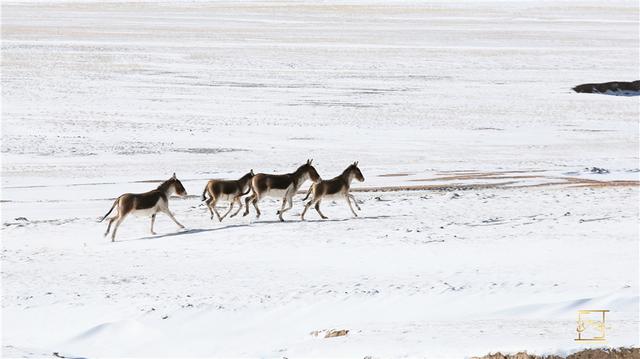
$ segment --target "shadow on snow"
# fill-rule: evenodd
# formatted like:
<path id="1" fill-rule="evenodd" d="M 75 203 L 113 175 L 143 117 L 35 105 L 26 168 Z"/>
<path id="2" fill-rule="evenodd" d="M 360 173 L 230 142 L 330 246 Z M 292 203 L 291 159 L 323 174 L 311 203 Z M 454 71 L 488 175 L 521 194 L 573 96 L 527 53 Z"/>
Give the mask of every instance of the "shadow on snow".
<path id="1" fill-rule="evenodd" d="M 132 239 L 127 239 L 116 241 L 117 242 L 125 242 L 139 240 L 144 240 L 178 236 L 184 235 L 188 235 L 207 232 L 215 232 L 237 228 L 254 226 L 293 223 L 313 223 L 311 224 L 326 222 L 341 222 L 357 220 L 363 220 L 382 219 L 395 217 L 399 216 L 379 215 L 381 216 L 374 216 L 350 218 L 334 219 L 317 219 L 301 221 L 288 221 L 282 222 L 278 220 L 272 220 L 256 222 L 244 224 L 232 224 L 215 228 L 197 228 L 184 230 L 165 234 L 155 235 Z"/>

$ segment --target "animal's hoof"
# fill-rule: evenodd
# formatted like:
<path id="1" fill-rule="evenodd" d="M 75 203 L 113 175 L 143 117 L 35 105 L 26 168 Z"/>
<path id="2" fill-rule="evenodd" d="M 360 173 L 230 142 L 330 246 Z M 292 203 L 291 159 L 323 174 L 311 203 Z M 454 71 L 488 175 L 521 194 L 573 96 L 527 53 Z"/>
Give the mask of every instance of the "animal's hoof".
<path id="1" fill-rule="evenodd" d="M 320 218 L 324 219 L 328 219 L 328 217 L 324 216 Z"/>
<path id="2" fill-rule="evenodd" d="M 158 233 L 154 232 L 151 232 L 151 235 L 155 235 Z"/>
<path id="3" fill-rule="evenodd" d="M 279 220 L 282 222 L 284 222 L 284 219 L 280 217 Z"/>

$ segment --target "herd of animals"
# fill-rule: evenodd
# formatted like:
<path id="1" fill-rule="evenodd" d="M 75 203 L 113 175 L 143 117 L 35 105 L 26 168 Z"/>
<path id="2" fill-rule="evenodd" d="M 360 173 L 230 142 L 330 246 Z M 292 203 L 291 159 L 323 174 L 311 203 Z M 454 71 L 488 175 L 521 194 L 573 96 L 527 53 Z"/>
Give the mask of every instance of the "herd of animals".
<path id="1" fill-rule="evenodd" d="M 340 175 L 328 180 L 322 180 L 316 170 L 312 165 L 312 160 L 308 160 L 292 173 L 282 174 L 268 174 L 262 173 L 254 174 L 253 170 L 236 180 L 209 180 L 202 194 L 202 198 L 210 212 L 212 221 L 215 214 L 220 222 L 233 210 L 235 204 L 239 207 L 230 217 L 236 216 L 242 208 L 242 197 L 246 195 L 244 216 L 249 215 L 249 205 L 252 204 L 256 211 L 256 218 L 260 216 L 261 212 L 258 206 L 259 201 L 265 197 L 273 197 L 282 198 L 281 208 L 277 211 L 280 221 L 284 221 L 283 214 L 293 207 L 293 198 L 304 182 L 310 179 L 312 183 L 303 201 L 310 199 L 306 204 L 301 214 L 302 221 L 308 209 L 313 206 L 323 219 L 328 218 L 320 211 L 320 204 L 323 199 L 336 198 L 344 198 L 348 204 L 354 216 L 358 216 L 351 203 L 361 210 L 353 195 L 349 193 L 351 182 L 355 179 L 363 183 L 364 178 L 358 166 L 358 162 L 351 163 Z M 100 221 L 104 221 L 117 206 L 117 213 L 109 219 L 107 230 L 104 235 L 108 235 L 115 221 L 110 240 L 115 241 L 116 232 L 119 226 L 128 214 L 151 217 L 150 233 L 155 234 L 153 229 L 156 214 L 160 212 L 170 217 L 181 229 L 185 227 L 175 219 L 168 206 L 168 199 L 171 195 L 186 196 L 187 192 L 174 173 L 172 177 L 158 186 L 155 190 L 138 194 L 126 193 L 116 198 L 110 210 Z M 226 213 L 221 216 L 216 209 L 216 204 L 220 201 L 228 201 L 230 205 Z"/>

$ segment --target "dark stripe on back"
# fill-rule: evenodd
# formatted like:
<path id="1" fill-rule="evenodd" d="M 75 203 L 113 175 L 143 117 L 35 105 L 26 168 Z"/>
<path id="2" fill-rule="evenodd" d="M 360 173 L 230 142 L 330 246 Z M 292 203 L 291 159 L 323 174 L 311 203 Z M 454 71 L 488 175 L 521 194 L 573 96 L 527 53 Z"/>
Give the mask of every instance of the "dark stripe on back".
<path id="1" fill-rule="evenodd" d="M 220 181 L 215 184 L 214 189 L 215 193 L 228 195 L 237 193 L 239 190 L 237 181 Z"/>
<path id="2" fill-rule="evenodd" d="M 133 199 L 133 209 L 148 209 L 153 207 L 157 204 L 160 199 L 167 200 L 167 197 L 165 193 L 159 190 L 153 190 L 148 192 L 137 194 L 130 194 Z"/>
<path id="3" fill-rule="evenodd" d="M 322 181 L 325 186 L 325 190 L 327 195 L 335 194 L 341 191 L 345 186 L 345 184 L 341 177 L 336 177 L 338 178 L 330 179 L 332 180 Z"/>
<path id="4" fill-rule="evenodd" d="M 273 189 L 277 189 L 284 190 L 288 188 L 293 183 L 292 179 L 290 175 L 265 175 L 261 180 L 263 181 L 258 181 L 258 191 L 264 191 L 268 189 L 268 188 Z"/>

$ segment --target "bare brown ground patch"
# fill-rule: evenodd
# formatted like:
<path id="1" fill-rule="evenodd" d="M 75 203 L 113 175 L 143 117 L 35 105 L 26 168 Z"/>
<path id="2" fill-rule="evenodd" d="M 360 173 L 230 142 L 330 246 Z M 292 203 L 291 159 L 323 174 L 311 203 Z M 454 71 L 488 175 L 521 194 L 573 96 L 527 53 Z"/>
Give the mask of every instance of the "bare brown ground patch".
<path id="1" fill-rule="evenodd" d="M 624 180 L 619 180 L 615 181 L 598 181 L 594 182 L 574 184 L 575 187 L 629 187 L 640 186 L 640 181 Z"/>
<path id="2" fill-rule="evenodd" d="M 466 190 L 496 188 L 507 186 L 507 185 L 517 183 L 514 181 L 508 181 L 510 182 L 505 182 L 489 184 L 461 184 L 457 183 L 434 185 L 421 185 L 387 186 L 368 187 L 352 188 L 350 192 L 384 192 L 407 191 L 419 191 L 424 190 L 443 191 Z"/>
<path id="3" fill-rule="evenodd" d="M 562 178 L 567 181 L 572 187 L 607 187 L 636 186 L 640 186 L 640 181 L 632 180 L 620 180 L 602 181 L 586 179 L 575 178 L 569 177 Z"/>
<path id="4" fill-rule="evenodd" d="M 514 354 L 504 354 L 500 353 L 490 354 L 480 357 L 473 357 L 473 359 L 633 359 L 640 358 L 640 348 L 618 348 L 616 349 L 586 349 L 567 356 L 566 357 L 555 355 L 544 355 L 542 356 L 529 354 L 525 352 L 522 352 Z"/>
<path id="5" fill-rule="evenodd" d="M 484 172 L 472 170 L 458 170 L 456 171 L 442 171 L 436 174 L 437 177 L 429 178 L 409 179 L 408 182 L 434 182 L 439 181 L 506 180 L 505 182 L 493 183 L 486 183 L 464 184 L 457 183 L 433 185 L 423 185 L 387 186 L 352 189 L 352 191 L 367 192 L 400 191 L 423 190 L 463 190 L 483 188 L 532 188 L 557 186 L 602 188 L 611 187 L 629 187 L 640 186 L 640 181 L 630 180 L 616 180 L 604 181 L 589 179 L 570 177 L 561 177 L 538 175 L 529 173 L 536 173 L 545 172 L 545 170 L 529 170 L 495 171 Z M 530 180 L 537 179 L 544 180 L 549 182 L 530 184 L 518 184 L 518 180 Z M 385 177 L 406 176 L 410 174 L 399 173 L 397 174 L 387 174 L 381 175 L 378 177 Z"/>
<path id="6" fill-rule="evenodd" d="M 541 183 L 533 184 L 523 184 L 519 185 L 509 186 L 509 188 L 519 189 L 526 188 L 550 187 L 555 186 L 566 186 L 568 185 L 566 181 L 558 181 L 554 182 Z"/>
<path id="7" fill-rule="evenodd" d="M 378 177 L 400 177 L 412 175 L 409 173 L 392 173 L 390 174 L 386 174 L 378 175 Z"/>
<path id="8" fill-rule="evenodd" d="M 507 174 L 530 173 L 535 173 L 544 172 L 547 170 L 534 169 L 529 170 L 519 170 L 497 171 L 491 171 L 485 172 L 487 171 L 469 170 L 456 170 L 446 171 L 448 170 L 438 172 L 436 175 L 442 176 L 459 175 L 472 175 L 474 174 L 479 176 L 486 175 L 503 175 Z"/>
<path id="9" fill-rule="evenodd" d="M 416 185 L 394 186 L 386 186 L 368 187 L 352 188 L 351 192 L 384 192 L 433 190 L 431 191 L 456 191 L 484 189 L 495 189 L 500 188 L 517 189 L 560 186 L 573 187 L 591 187 L 596 188 L 619 187 L 640 187 L 640 181 L 599 181 L 588 180 L 584 181 L 560 181 L 527 185 L 517 185 L 518 181 L 511 181 L 495 183 L 465 184 L 456 183 L 433 185 Z M 298 193 L 306 193 L 306 191 L 301 191 Z"/>
<path id="10" fill-rule="evenodd" d="M 465 175 L 461 175 L 441 177 L 432 178 L 424 179 L 412 179 L 408 181 L 417 182 L 439 181 L 448 180 L 461 180 L 484 179 L 519 179 L 542 178 L 548 178 L 542 176 L 532 175 L 510 176 L 500 175 L 484 174 L 480 175 L 470 174 Z"/>

